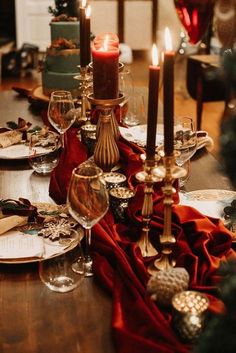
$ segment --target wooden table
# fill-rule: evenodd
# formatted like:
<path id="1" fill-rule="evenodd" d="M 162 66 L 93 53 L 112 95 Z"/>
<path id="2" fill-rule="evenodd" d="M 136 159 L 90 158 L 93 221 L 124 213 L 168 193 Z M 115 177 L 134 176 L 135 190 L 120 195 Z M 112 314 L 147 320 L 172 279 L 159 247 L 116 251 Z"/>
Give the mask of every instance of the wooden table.
<path id="1" fill-rule="evenodd" d="M 85 278 L 77 289 L 69 293 L 60 294 L 51 291 L 42 284 L 38 275 L 38 264 L 34 263 L 21 265 L 6 265 L 0 264 L 0 318 L 0 353 L 7 353 L 77 353 L 114 353 L 114 349 L 111 334 L 111 299 L 105 291 L 91 278 Z M 18 198 L 22 196 L 35 201 L 53 202 L 48 195 L 48 187 L 49 177 L 36 176 L 28 166 L 27 161 L 9 162 L 1 160 L 0 165 L 0 198 Z M 228 179 L 220 171 L 218 162 L 209 154 L 201 151 L 199 157 L 192 162 L 192 170 L 190 179 L 186 186 L 186 191 L 203 188 L 214 188 L 231 189 Z M 17 120 L 18 116 L 37 124 L 41 124 L 40 116 L 31 112 L 27 100 L 19 98 L 14 92 L 0 92 L 0 110 L 1 124 L 10 120 Z"/>

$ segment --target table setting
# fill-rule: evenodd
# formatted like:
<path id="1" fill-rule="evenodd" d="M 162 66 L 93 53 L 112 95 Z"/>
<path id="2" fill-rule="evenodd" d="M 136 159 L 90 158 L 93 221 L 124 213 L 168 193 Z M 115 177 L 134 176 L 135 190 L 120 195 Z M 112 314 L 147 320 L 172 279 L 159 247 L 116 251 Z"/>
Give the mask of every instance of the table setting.
<path id="1" fill-rule="evenodd" d="M 0 197 L 0 267 L 2 278 L 24 276 L 29 278 L 29 289 L 25 289 L 30 298 L 39 298 L 40 304 L 52 301 L 54 309 L 57 300 L 66 312 L 66 318 L 58 316 L 58 323 L 73 317 L 66 336 L 73 335 L 73 345 L 67 352 L 73 351 L 78 329 L 85 337 L 87 330 L 93 341 L 93 329 L 101 335 L 105 333 L 109 336 L 107 352 L 162 353 L 189 353 L 193 351 L 211 318 L 224 313 L 225 305 L 220 295 L 219 286 L 222 279 L 219 270 L 223 264 L 235 260 L 235 191 L 219 189 L 200 189 L 188 191 L 189 180 L 180 185 L 180 180 L 186 176 L 185 163 L 194 164 L 196 156 L 213 147 L 213 141 L 206 131 L 196 131 L 191 117 L 174 117 L 174 63 L 175 59 L 170 30 L 166 27 L 164 35 L 165 47 L 160 54 L 154 44 L 152 50 L 152 63 L 149 68 L 147 124 L 133 123 L 129 125 L 125 115 L 129 106 L 125 90 L 118 83 L 124 69 L 119 61 L 119 37 L 110 33 L 95 36 L 90 54 L 88 47 L 88 24 L 85 19 L 87 7 L 86 1 L 80 6 L 82 42 L 81 49 L 80 75 L 76 77 L 80 91 L 81 110 L 76 109 L 75 101 L 70 92 L 63 90 L 51 92 L 46 110 L 44 104 L 40 110 L 40 128 L 22 119 L 12 127 L 0 132 L 0 160 L 15 164 L 17 160 L 32 175 L 26 180 L 28 191 L 31 187 L 30 177 L 35 178 L 38 189 L 29 192 L 41 198 L 39 189 L 46 193 L 51 202 L 42 202 L 21 196 L 22 185 L 18 186 L 17 197 Z M 158 122 L 159 88 L 160 72 L 163 76 L 163 122 Z M 100 302 L 109 301 L 108 317 L 99 311 L 95 329 L 93 325 Z M 57 311 L 46 318 L 46 308 L 41 308 L 45 319 L 51 326 L 55 325 Z M 80 310 L 84 310 L 84 319 L 92 320 L 90 329 L 75 316 Z M 11 266 L 19 266 L 15 274 L 11 273 Z M 194 167 L 188 178 L 194 178 L 196 174 Z M 2 178 L 7 186 L 8 170 Z M 43 330 L 36 318 L 36 329 Z M 43 346 L 52 349 L 50 340 Z M 9 191 L 14 182 L 9 178 Z M 62 342 L 59 349 L 66 350 Z M 99 347 L 104 347 L 104 343 L 98 342 Z M 89 308 L 90 298 L 92 303 L 91 312 Z M 107 327 L 103 328 L 103 317 Z"/>

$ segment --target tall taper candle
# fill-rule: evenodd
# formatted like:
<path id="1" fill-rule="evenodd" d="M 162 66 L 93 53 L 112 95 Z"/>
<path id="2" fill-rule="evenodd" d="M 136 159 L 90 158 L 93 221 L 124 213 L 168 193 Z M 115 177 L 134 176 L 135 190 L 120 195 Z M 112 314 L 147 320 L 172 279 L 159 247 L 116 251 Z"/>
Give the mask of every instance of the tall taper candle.
<path id="1" fill-rule="evenodd" d="M 156 139 L 157 117 L 158 113 L 158 100 L 159 80 L 160 68 L 158 64 L 158 53 L 156 45 L 153 45 L 152 50 L 152 65 L 149 66 L 149 84 L 148 107 L 148 111 L 147 130 L 146 153 L 146 160 L 150 160 L 154 159 L 155 155 Z"/>
<path id="2" fill-rule="evenodd" d="M 166 156 L 169 156 L 173 154 L 173 136 L 174 114 L 174 56 L 174 52 L 172 49 L 172 43 L 169 29 L 167 27 L 165 30 L 165 45 L 166 49 L 164 53 L 163 76 L 163 92 L 164 114 L 164 151 Z"/>
<path id="3" fill-rule="evenodd" d="M 80 20 L 80 66 L 82 67 L 86 67 L 86 35 L 85 16 L 85 9 L 87 1 L 86 0 L 82 0 L 79 13 L 80 15 L 79 22 Z"/>
<path id="4" fill-rule="evenodd" d="M 86 36 L 85 34 L 86 40 L 86 45 L 85 43 L 86 53 L 86 59 L 85 61 L 87 66 L 90 63 L 91 59 L 91 47 L 90 34 L 91 26 L 90 22 L 91 14 L 91 7 L 92 6 L 88 5 L 85 11 L 85 28 Z"/>

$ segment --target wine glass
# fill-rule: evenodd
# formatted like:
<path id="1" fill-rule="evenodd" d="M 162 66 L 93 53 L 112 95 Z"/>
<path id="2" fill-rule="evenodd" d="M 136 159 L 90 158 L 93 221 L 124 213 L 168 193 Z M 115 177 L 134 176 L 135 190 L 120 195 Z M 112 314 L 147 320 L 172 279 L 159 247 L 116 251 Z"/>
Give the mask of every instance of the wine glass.
<path id="1" fill-rule="evenodd" d="M 120 104 L 121 116 L 120 114 L 121 121 L 122 121 L 127 125 L 128 125 L 127 120 L 128 122 L 127 116 L 128 102 L 129 98 L 133 93 L 134 87 L 132 75 L 130 70 L 125 68 L 119 73 L 119 90 L 124 96 L 124 101 Z"/>
<path id="2" fill-rule="evenodd" d="M 123 121 L 128 127 L 139 125 L 140 123 L 145 121 L 145 113 L 144 96 L 139 92 L 137 92 L 133 91 L 128 100 L 127 107 L 127 113 L 123 120 Z"/>
<path id="3" fill-rule="evenodd" d="M 69 129 L 74 122 L 76 118 L 76 112 L 73 99 L 71 93 L 68 91 L 55 91 L 51 93 L 49 102 L 48 111 L 48 119 L 52 126 L 59 132 L 61 136 L 62 145 L 64 148 L 64 136 L 65 132 Z"/>
<path id="4" fill-rule="evenodd" d="M 109 203 L 108 194 L 105 182 L 102 175 L 103 174 L 102 170 L 93 163 L 84 163 L 73 170 L 67 196 L 67 202 L 69 211 L 73 218 L 81 224 L 85 230 L 85 243 L 84 266 L 84 270 L 85 276 L 93 276 L 92 265 L 92 259 L 90 254 L 91 234 L 91 228 L 104 216 L 108 209 Z M 81 259 L 73 264 L 73 271 L 80 273 L 81 271 Z"/>
<path id="5" fill-rule="evenodd" d="M 181 167 L 183 167 L 190 159 L 194 154 L 196 152 L 197 146 L 197 137 L 196 130 L 194 124 L 193 119 L 189 117 L 184 117 L 180 118 L 177 118 L 175 122 L 174 129 L 174 149 L 176 152 L 176 164 Z M 181 184 L 181 180 L 180 182 L 180 186 L 184 186 L 182 185 Z M 189 169 L 189 164 L 188 167 Z"/>

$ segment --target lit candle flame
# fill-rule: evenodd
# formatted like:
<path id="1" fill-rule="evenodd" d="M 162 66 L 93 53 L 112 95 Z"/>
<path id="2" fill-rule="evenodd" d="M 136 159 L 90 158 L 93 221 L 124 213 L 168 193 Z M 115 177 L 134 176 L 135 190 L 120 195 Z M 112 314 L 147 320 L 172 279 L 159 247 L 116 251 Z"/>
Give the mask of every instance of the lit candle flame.
<path id="1" fill-rule="evenodd" d="M 165 30 L 165 47 L 166 51 L 172 51 L 173 49 L 172 45 L 172 41 L 170 31 L 168 27 L 166 27 Z"/>
<path id="2" fill-rule="evenodd" d="M 158 57 L 158 50 L 156 44 L 153 44 L 152 49 L 152 63 L 154 66 L 158 66 L 159 62 Z"/>
<path id="3" fill-rule="evenodd" d="M 91 17 L 91 5 L 88 5 L 85 10 L 85 14 L 87 19 Z"/>
<path id="4" fill-rule="evenodd" d="M 82 2 L 81 6 L 84 8 L 85 8 L 87 4 L 87 0 L 82 0 Z"/>
<path id="5" fill-rule="evenodd" d="M 108 51 L 109 36 L 110 35 L 105 35 L 105 38 L 103 44 L 103 49 L 104 51 Z"/>

